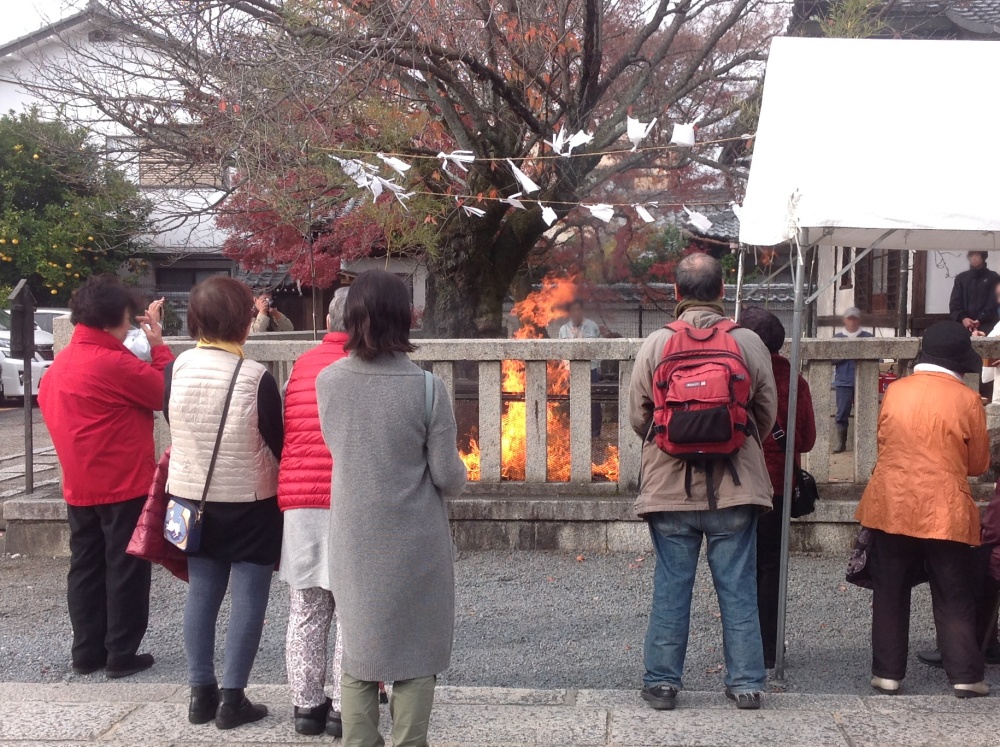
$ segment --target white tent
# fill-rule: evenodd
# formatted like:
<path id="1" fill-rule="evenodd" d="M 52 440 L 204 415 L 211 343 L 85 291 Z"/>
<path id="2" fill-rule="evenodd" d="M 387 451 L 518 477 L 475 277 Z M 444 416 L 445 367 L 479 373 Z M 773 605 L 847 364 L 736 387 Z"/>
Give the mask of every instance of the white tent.
<path id="1" fill-rule="evenodd" d="M 918 250 L 1000 250 L 1000 121 L 1000 98 L 988 83 L 1000 68 L 1000 41 L 917 41 L 780 38 L 772 41 L 750 174 L 741 216 L 740 243 L 765 246 L 795 241 L 795 307 L 792 329 L 792 368 L 799 370 L 802 321 L 805 299 L 804 249 L 813 245 L 862 248 L 844 272 L 875 247 Z M 784 640 L 794 435 L 797 377 L 790 381 L 778 641 Z M 778 645 L 776 678 L 784 676 L 784 648 Z"/>
<path id="2" fill-rule="evenodd" d="M 977 41 L 922 41 L 776 38 L 771 47 L 749 181 L 741 215 L 741 243 L 766 246 L 793 240 L 797 229 L 805 232 L 803 243 L 859 247 L 869 246 L 890 228 L 897 231 L 881 244 L 882 248 L 1000 250 L 1000 97 L 989 82 L 1000 69 L 1000 43 Z"/>

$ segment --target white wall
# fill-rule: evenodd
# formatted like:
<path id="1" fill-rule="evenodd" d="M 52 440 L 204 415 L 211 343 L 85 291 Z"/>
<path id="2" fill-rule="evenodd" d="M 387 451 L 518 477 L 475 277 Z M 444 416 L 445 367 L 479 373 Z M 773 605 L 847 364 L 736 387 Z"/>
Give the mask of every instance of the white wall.
<path id="1" fill-rule="evenodd" d="M 85 23 L 57 37 L 50 37 L 37 45 L 0 59 L 0 115 L 12 110 L 17 113 L 37 104 L 43 116 L 56 116 L 53 108 L 44 106 L 17 81 L 37 79 L 39 69 L 56 65 L 63 68 L 76 58 L 78 49 L 84 49 L 88 55 L 105 56 L 114 60 L 121 57 L 121 64 L 136 67 L 135 54 L 125 52 L 121 42 L 94 44 L 87 40 L 92 25 Z M 226 234 L 218 229 L 211 214 L 191 215 L 213 203 L 220 197 L 220 193 L 209 190 L 187 189 L 145 188 L 144 192 L 154 205 L 152 244 L 159 253 L 172 255 L 219 253 Z M 96 108 L 82 105 L 67 108 L 67 119 L 85 124 L 98 136 L 111 139 L 130 135 L 101 115 Z M 133 179 L 138 179 L 138 169 L 127 153 L 116 153 L 113 157 Z M 136 82 L 129 82 L 130 90 L 136 88 Z"/>
<path id="2" fill-rule="evenodd" d="M 348 262 L 343 262 L 343 270 L 355 273 L 359 273 L 375 269 L 385 270 L 392 273 L 412 278 L 413 292 L 413 305 L 415 309 L 422 310 L 426 305 L 427 266 L 422 261 L 411 257 L 367 257 Z"/>

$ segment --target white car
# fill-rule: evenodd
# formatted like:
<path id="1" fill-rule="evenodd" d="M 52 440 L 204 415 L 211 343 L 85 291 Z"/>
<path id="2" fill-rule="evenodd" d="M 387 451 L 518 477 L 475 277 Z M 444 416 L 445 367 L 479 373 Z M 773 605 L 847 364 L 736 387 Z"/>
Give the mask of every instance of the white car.
<path id="1" fill-rule="evenodd" d="M 69 316 L 71 311 L 67 308 L 40 308 L 35 310 L 34 317 L 36 327 L 49 334 L 53 334 L 53 320 L 58 317 Z M 36 335 L 36 345 L 39 343 Z"/>
<path id="2" fill-rule="evenodd" d="M 23 380 L 24 366 L 22 359 L 10 358 L 10 337 L 11 319 L 8 311 L 0 308 L 0 404 L 8 397 L 23 397 L 25 393 Z M 37 395 L 39 382 L 52 362 L 54 338 L 51 334 L 40 329 L 35 325 L 35 340 L 36 350 L 32 366 L 32 394 Z"/>

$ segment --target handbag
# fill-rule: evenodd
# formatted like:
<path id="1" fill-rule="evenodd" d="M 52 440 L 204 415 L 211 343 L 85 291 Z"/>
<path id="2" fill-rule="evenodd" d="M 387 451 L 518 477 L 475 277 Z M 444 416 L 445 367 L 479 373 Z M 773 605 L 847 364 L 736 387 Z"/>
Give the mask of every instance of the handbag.
<path id="1" fill-rule="evenodd" d="M 853 549 L 848 560 L 846 576 L 846 581 L 861 588 L 872 589 L 873 584 L 868 563 L 869 555 L 874 536 L 873 531 L 866 527 L 861 527 Z"/>
<path id="2" fill-rule="evenodd" d="M 164 536 L 168 542 L 189 554 L 197 553 L 201 547 L 202 526 L 207 498 L 220 447 L 229 408 L 243 360 L 241 357 L 237 363 L 227 393 L 218 432 L 206 477 L 201 499 L 199 503 L 175 496 L 169 496 L 164 521 Z"/>
<path id="3" fill-rule="evenodd" d="M 799 463 L 794 464 L 794 488 L 792 495 L 791 518 L 800 518 L 813 513 L 819 496 L 817 483 L 813 475 L 800 467 Z M 785 432 L 776 421 L 771 434 L 783 452 L 787 454 L 787 440 Z"/>

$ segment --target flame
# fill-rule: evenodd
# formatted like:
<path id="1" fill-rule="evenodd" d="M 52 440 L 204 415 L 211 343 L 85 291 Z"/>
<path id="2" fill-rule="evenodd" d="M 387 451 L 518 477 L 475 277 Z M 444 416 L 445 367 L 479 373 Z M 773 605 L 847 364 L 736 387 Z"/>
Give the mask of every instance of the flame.
<path id="1" fill-rule="evenodd" d="M 572 279 L 548 276 L 543 280 L 541 288 L 514 305 L 512 313 L 521 323 L 512 336 L 516 339 L 533 339 L 547 337 L 548 325 L 564 316 L 566 307 L 577 296 L 577 285 Z M 526 402 L 514 399 L 504 402 L 501 424 L 501 476 L 503 480 L 524 481 L 526 473 Z M 555 482 L 564 482 L 570 480 L 570 434 L 568 401 L 548 401 L 546 414 L 547 432 L 547 480 Z M 502 363 L 501 390 L 506 395 L 519 395 L 525 393 L 525 366 L 523 362 L 507 360 Z M 565 362 L 549 361 L 546 370 L 546 386 L 549 397 L 569 394 L 569 367 Z M 610 481 L 618 480 L 618 448 L 613 445 L 607 445 L 604 460 L 593 464 L 592 473 Z M 480 480 L 480 449 L 476 438 L 470 436 L 468 449 L 459 453 L 467 468 L 470 480 Z"/>

